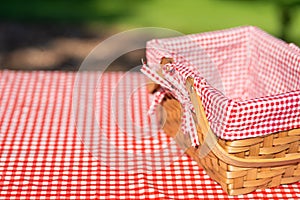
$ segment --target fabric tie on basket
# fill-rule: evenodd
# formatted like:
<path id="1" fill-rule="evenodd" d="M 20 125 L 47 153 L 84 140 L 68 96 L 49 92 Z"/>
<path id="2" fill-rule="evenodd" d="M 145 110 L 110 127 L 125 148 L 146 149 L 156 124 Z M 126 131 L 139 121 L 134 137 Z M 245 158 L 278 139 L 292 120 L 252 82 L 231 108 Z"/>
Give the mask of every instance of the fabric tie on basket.
<path id="1" fill-rule="evenodd" d="M 199 146 L 199 141 L 195 124 L 193 119 L 192 112 L 194 108 L 193 107 L 190 101 L 189 95 L 183 84 L 182 84 L 184 80 L 180 79 L 180 76 L 176 76 L 176 72 L 173 68 L 172 64 L 165 64 L 162 71 L 164 78 L 163 78 L 155 71 L 150 68 L 144 63 L 143 64 L 141 71 L 153 81 L 158 84 L 162 86 L 154 95 L 154 99 L 153 100 L 148 113 L 153 114 L 158 106 L 162 101 L 166 94 L 169 93 L 173 95 L 181 104 L 183 109 L 182 122 L 181 129 L 184 134 L 189 134 L 192 142 L 193 147 Z"/>

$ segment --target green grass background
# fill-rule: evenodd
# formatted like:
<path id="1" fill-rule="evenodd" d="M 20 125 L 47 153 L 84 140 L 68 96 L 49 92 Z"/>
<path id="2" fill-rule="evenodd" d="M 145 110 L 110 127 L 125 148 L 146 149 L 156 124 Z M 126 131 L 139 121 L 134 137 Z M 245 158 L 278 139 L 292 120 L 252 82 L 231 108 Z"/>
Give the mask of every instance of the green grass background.
<path id="1" fill-rule="evenodd" d="M 169 28 L 179 31 L 186 34 L 227 28 L 244 25 L 254 25 L 263 29 L 276 36 L 279 36 L 281 28 L 279 14 L 279 7 L 274 3 L 277 1 L 265 0 L 26 0 L 11 0 L 2 2 L 0 8 L 0 19 L 7 21 L 35 22 L 40 23 L 78 23 L 105 28 L 117 28 L 121 30 L 132 28 L 149 26 Z M 300 6 L 293 6 L 292 13 L 292 24 L 288 31 L 288 41 L 300 44 Z"/>

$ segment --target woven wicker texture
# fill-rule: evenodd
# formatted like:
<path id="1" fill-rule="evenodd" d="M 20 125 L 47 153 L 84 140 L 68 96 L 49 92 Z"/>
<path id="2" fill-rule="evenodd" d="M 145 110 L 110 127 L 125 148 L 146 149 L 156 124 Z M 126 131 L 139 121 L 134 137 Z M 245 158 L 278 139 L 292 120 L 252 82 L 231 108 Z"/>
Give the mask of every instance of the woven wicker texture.
<path id="1" fill-rule="evenodd" d="M 293 158 L 300 158 L 300 129 L 295 129 L 288 131 L 280 132 L 260 137 L 230 141 L 218 138 L 216 144 L 226 152 L 224 155 L 216 155 L 215 151 L 215 147 L 204 157 L 201 156 L 198 149 L 191 147 L 189 137 L 182 134 L 180 130 L 181 112 L 180 104 L 174 99 L 166 98 L 162 104 L 164 109 L 163 122 L 165 121 L 164 130 L 167 134 L 172 136 L 186 151 L 207 173 L 211 178 L 218 182 L 229 195 L 236 195 L 249 193 L 257 189 L 261 189 L 273 187 L 283 184 L 293 183 L 300 180 L 300 163 L 298 159 Z M 201 144 L 205 145 L 205 134 L 203 134 L 201 127 L 206 127 L 205 121 L 206 117 L 202 115 L 197 117 L 198 125 L 198 134 Z M 227 156 L 226 154 L 232 155 L 233 160 L 229 160 L 222 158 Z M 190 97 L 195 100 L 199 98 L 194 95 Z M 257 161 L 249 164 L 247 160 L 252 161 Z M 198 108 L 203 105 L 194 105 Z M 241 164 L 240 160 L 247 161 Z M 275 161 L 269 164 L 268 161 Z M 203 120 L 198 120 L 200 116 Z M 236 163 L 234 159 L 239 159 Z M 275 163 L 278 159 L 280 162 Z M 193 94 L 197 94 L 194 90 Z M 204 114 L 203 108 L 200 108 L 203 112 Z M 265 163 L 260 161 L 267 161 Z"/>

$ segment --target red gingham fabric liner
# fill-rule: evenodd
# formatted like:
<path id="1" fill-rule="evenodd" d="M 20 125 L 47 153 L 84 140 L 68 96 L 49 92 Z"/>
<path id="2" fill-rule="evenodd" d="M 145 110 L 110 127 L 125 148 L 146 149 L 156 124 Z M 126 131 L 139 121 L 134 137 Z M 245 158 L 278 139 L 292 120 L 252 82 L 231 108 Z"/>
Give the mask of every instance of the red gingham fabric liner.
<path id="1" fill-rule="evenodd" d="M 185 81 L 181 76 L 175 75 L 176 71 L 170 68 L 169 70 L 175 72 L 170 74 L 164 72 L 164 70 L 161 71 L 164 73 L 164 79 L 154 70 L 150 68 L 145 64 L 141 67 L 141 72 L 143 73 L 153 81 L 157 82 L 162 87 L 157 91 L 155 92 L 153 100 L 149 110 L 153 111 L 162 101 L 166 94 L 171 93 L 181 104 L 183 111 L 181 118 L 181 127 L 182 133 L 190 135 L 191 142 L 193 147 L 199 146 L 198 134 L 196 128 L 192 114 L 193 107 L 191 103 L 190 104 L 190 99 L 187 91 L 185 87 L 181 87 Z M 174 87 L 175 84 L 178 87 Z M 172 66 L 167 66 L 170 67 Z"/>
<path id="2" fill-rule="evenodd" d="M 211 180 L 190 158 L 183 154 L 170 165 L 156 170 L 136 170 L 122 171 L 113 169 L 98 160 L 89 153 L 78 135 L 74 120 L 72 116 L 72 95 L 76 74 L 69 72 L 30 72 L 0 71 L 0 199 L 209 199 L 300 199 L 300 182 L 255 192 L 251 194 L 234 197 L 229 197 L 222 191 L 220 186 Z M 139 150 L 139 142 L 131 146 L 132 141 L 124 140 L 125 136 L 118 131 L 113 123 L 108 123 L 112 113 L 109 108 L 124 109 L 120 103 L 113 104 L 111 99 L 115 86 L 124 73 L 107 73 L 102 76 L 101 83 L 102 87 L 98 88 L 95 96 L 97 100 L 96 104 L 100 126 L 106 127 L 111 140 L 119 145 L 123 145 L 134 152 Z M 138 92 L 139 98 L 135 98 L 133 103 L 127 104 L 126 108 L 135 113 L 135 120 L 146 125 L 147 121 L 142 121 L 152 98 L 143 86 Z M 152 152 L 170 142 L 170 138 L 160 131 L 154 124 L 150 132 L 160 136 L 159 141 L 146 143 L 146 139 L 142 139 L 142 149 Z M 123 89 L 117 90 L 116 96 L 121 97 L 125 90 L 134 90 L 147 80 L 141 73 L 129 73 L 125 78 L 126 84 Z M 82 72 L 80 81 L 87 84 L 83 84 L 81 90 L 86 96 L 95 95 L 90 87 L 90 82 L 98 81 L 96 74 L 91 72 Z M 87 125 L 84 132 L 88 133 L 91 127 Z M 127 127 L 128 131 L 134 127 Z M 122 115 L 120 119 L 126 120 Z M 80 102 L 78 106 L 84 105 Z"/>
<path id="3" fill-rule="evenodd" d="M 175 68 L 184 77 L 190 76 L 195 78 L 195 87 L 203 102 L 208 120 L 212 129 L 217 136 L 227 140 L 241 139 L 260 136 L 280 131 L 291 130 L 289 129 L 300 128 L 300 49 L 293 44 L 289 45 L 282 41 L 274 37 L 255 27 L 240 27 L 231 29 L 164 39 L 160 39 L 149 41 L 147 45 L 147 60 L 150 67 L 155 68 L 160 61 L 161 57 L 173 57 L 175 60 Z"/>

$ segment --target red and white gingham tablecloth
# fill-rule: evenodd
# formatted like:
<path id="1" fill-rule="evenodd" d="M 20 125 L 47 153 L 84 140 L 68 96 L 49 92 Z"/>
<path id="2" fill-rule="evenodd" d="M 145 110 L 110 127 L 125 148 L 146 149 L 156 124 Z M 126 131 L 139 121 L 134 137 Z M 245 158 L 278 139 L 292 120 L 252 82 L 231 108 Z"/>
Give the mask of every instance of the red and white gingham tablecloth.
<path id="1" fill-rule="evenodd" d="M 147 94 L 145 87 L 139 87 L 146 82 L 145 76 L 139 73 L 104 73 L 99 80 L 98 74 L 91 72 L 81 72 L 79 80 L 80 86 L 74 89 L 77 74 L 69 72 L 28 72 L 0 71 L 0 199 L 150 199 L 233 199 L 237 198 L 262 199 L 300 199 L 300 182 L 236 197 L 229 197 L 222 191 L 220 186 L 209 178 L 202 169 L 176 146 L 171 139 L 166 136 L 153 121 L 147 118 L 146 113 L 151 101 L 151 96 Z M 82 97 L 92 97 L 94 106 L 92 110 L 82 110 L 86 102 L 84 98 L 77 98 L 73 95 L 75 90 L 80 93 Z M 96 118 L 91 120 L 84 118 L 93 110 Z M 163 157 L 172 157 L 169 164 L 162 163 Z M 93 82 L 100 87 L 92 88 Z M 130 98 L 126 97 L 125 93 L 132 94 Z M 95 131 L 96 127 L 100 127 L 100 131 Z M 99 135 L 106 136 L 101 139 Z M 145 154 L 147 159 L 142 159 Z"/>

